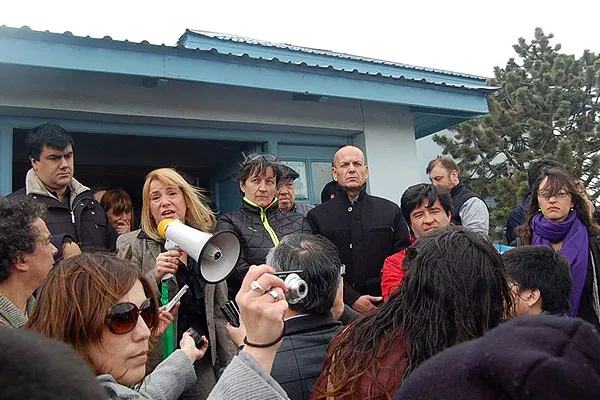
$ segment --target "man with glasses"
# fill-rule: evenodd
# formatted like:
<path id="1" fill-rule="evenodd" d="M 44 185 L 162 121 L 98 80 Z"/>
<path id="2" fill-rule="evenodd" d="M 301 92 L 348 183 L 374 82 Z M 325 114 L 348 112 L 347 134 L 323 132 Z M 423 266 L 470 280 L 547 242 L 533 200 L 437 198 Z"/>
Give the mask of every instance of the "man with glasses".
<path id="1" fill-rule="evenodd" d="M 44 213 L 43 206 L 26 197 L 12 200 L 0 199 L 0 325 L 15 328 L 21 328 L 26 322 L 28 317 L 33 311 L 35 301 L 33 294 L 52 268 L 57 250 L 50 242 L 51 235 L 42 217 Z"/>
<path id="2" fill-rule="evenodd" d="M 29 157 L 32 167 L 27 173 L 25 181 L 25 187 L 13 193 L 8 197 L 19 197 L 28 196 L 47 207 L 45 220 L 51 233 L 55 235 L 65 234 L 63 247 L 73 241 L 82 249 L 96 249 L 115 250 L 117 234 L 99 203 L 93 197 L 89 188 L 83 185 L 73 177 L 74 173 L 74 141 L 67 131 L 57 124 L 47 123 L 32 129 L 27 138 Z"/>
<path id="3" fill-rule="evenodd" d="M 398 205 L 388 200 L 366 194 L 366 183 L 369 171 L 362 150 L 353 146 L 345 146 L 335 153 L 332 171 L 333 177 L 339 186 L 335 197 L 310 211 L 307 217 L 314 233 L 323 235 L 335 244 L 340 254 L 341 261 L 346 267 L 344 290 L 344 302 L 360 313 L 372 311 L 381 300 L 381 283 L 380 274 L 385 258 L 409 246 L 409 232 L 404 218 Z"/>

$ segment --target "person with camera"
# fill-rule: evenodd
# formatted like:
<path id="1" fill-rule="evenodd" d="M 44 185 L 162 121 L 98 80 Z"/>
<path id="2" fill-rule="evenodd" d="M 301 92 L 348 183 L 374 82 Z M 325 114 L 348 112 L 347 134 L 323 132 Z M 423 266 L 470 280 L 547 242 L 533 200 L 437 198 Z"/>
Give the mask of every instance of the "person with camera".
<path id="1" fill-rule="evenodd" d="M 271 266 L 263 265 L 249 267 L 235 300 L 239 307 L 240 319 L 244 321 L 245 330 L 243 340 L 244 346 L 227 367 L 209 395 L 208 400 L 228 400 L 251 399 L 287 400 L 288 396 L 274 378 L 270 375 L 277 352 L 282 343 L 284 331 L 284 319 L 288 306 L 286 299 L 286 294 L 287 289 L 284 281 L 272 273 L 276 272 Z"/>
<path id="2" fill-rule="evenodd" d="M 267 256 L 267 264 L 276 269 L 281 276 L 286 276 L 288 308 L 284 314 L 285 330 L 281 347 L 277 350 L 271 375 L 283 388 L 291 400 L 308 400 L 312 391 L 312 386 L 320 374 L 323 362 L 327 354 L 327 346 L 343 325 L 331 314 L 336 300 L 343 305 L 341 267 L 337 248 L 327 239 L 322 236 L 304 233 L 297 233 L 284 237 L 279 245 L 271 250 Z M 228 327 L 234 341 L 238 346 L 242 346 L 245 329 L 243 325 L 239 328 Z"/>

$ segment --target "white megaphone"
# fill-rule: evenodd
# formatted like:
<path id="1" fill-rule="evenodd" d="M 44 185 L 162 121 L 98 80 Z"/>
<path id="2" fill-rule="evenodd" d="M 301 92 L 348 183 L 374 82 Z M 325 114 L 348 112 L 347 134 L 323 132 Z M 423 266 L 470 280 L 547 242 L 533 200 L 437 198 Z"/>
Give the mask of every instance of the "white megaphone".
<path id="1" fill-rule="evenodd" d="M 165 245 L 165 250 L 181 250 L 198 262 L 201 276 L 207 283 L 217 283 L 226 279 L 233 270 L 239 258 L 241 250 L 241 245 L 238 237 L 234 232 L 228 231 L 222 231 L 214 234 L 203 232 L 183 224 L 180 220 L 168 219 L 163 219 L 158 226 L 158 231 L 161 237 L 166 240 Z"/>

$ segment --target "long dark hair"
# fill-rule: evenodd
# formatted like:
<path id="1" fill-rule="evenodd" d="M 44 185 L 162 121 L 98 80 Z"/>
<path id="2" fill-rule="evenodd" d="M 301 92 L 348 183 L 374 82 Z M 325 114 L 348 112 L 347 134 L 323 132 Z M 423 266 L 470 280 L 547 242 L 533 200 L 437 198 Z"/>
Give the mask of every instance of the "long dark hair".
<path id="1" fill-rule="evenodd" d="M 406 342 L 406 354 L 398 354 L 397 365 L 407 362 L 400 381 L 407 377 L 424 361 L 448 347 L 481 336 L 507 318 L 512 314 L 512 299 L 501 258 L 484 236 L 459 227 L 448 227 L 439 229 L 417 240 L 408 251 L 403 265 L 408 270 L 403 283 L 379 309 L 362 317 L 341 333 L 332 343 L 323 370 L 330 372 L 327 376 L 323 374 L 315 384 L 315 389 L 322 397 L 347 395 L 358 391 L 361 377 L 366 375 L 370 382 L 369 395 L 373 394 L 379 382 L 377 378 L 380 360 L 394 347 L 398 339 Z"/>
<path id="2" fill-rule="evenodd" d="M 589 228 L 600 229 L 592 217 L 594 211 L 589 209 L 586 200 L 583 196 L 585 196 L 578 187 L 576 179 L 565 170 L 561 168 L 551 168 L 542 174 L 536 181 L 533 188 L 527 215 L 526 221 L 515 229 L 515 233 L 523 245 L 531 245 L 532 235 L 531 221 L 540 211 L 538 197 L 539 187 L 542 181 L 547 177 L 548 179 L 547 185 L 550 191 L 551 196 L 555 195 L 558 191 L 564 189 L 571 195 L 574 206 L 573 208 L 580 220 Z"/>

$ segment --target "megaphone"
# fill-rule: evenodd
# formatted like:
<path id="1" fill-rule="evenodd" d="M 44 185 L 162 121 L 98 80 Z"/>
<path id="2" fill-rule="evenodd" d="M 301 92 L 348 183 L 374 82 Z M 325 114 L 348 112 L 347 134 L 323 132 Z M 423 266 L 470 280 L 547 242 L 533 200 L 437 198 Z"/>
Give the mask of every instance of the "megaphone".
<path id="1" fill-rule="evenodd" d="M 217 283 L 226 279 L 233 270 L 239 258 L 241 251 L 241 245 L 238 237 L 234 232 L 228 231 L 222 231 L 214 234 L 203 232 L 183 224 L 180 220 L 168 219 L 163 219 L 158 226 L 158 231 L 161 237 L 166 240 L 165 245 L 165 250 L 181 250 L 198 262 L 201 276 L 207 283 Z"/>

